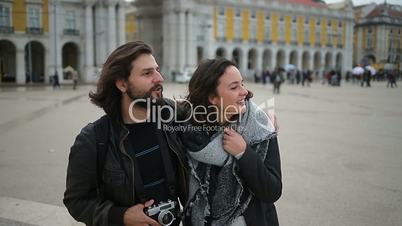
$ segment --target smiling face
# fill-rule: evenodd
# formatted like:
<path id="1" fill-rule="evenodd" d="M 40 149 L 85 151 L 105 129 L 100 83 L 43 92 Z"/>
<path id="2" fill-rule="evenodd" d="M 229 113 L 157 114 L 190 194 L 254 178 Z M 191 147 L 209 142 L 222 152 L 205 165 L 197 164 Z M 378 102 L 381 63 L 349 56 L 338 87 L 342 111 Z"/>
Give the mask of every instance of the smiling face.
<path id="1" fill-rule="evenodd" d="M 127 94 L 128 97 L 133 101 L 139 99 L 144 99 L 149 98 L 153 99 L 162 97 L 163 87 L 162 85 L 164 80 L 160 72 L 159 67 L 154 58 L 151 54 L 142 54 L 135 59 L 132 63 L 132 69 L 128 78 L 124 81 L 120 81 L 121 88 L 120 88 L 122 92 Z"/>
<path id="2" fill-rule="evenodd" d="M 220 77 L 218 81 L 218 85 L 216 89 L 216 94 L 209 97 L 210 103 L 218 107 L 222 115 L 218 116 L 221 118 L 224 117 L 223 122 L 227 121 L 234 115 L 243 113 L 246 111 L 246 107 L 245 103 L 248 92 L 243 83 L 243 79 L 240 72 L 236 67 L 231 65 L 225 69 L 224 74 Z"/>

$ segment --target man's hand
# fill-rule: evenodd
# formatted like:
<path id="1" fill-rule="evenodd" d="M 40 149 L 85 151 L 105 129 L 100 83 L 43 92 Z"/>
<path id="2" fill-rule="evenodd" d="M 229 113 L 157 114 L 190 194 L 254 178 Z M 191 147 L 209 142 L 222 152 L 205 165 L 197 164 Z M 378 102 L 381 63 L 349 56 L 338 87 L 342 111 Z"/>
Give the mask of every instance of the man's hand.
<path id="1" fill-rule="evenodd" d="M 223 136 L 223 147 L 225 151 L 234 156 L 235 156 L 245 151 L 246 149 L 246 143 L 242 136 L 234 130 L 230 128 L 225 128 Z"/>
<path id="2" fill-rule="evenodd" d="M 127 226 L 150 226 L 148 225 L 155 226 L 160 226 L 160 224 L 145 214 L 143 209 L 150 206 L 154 203 L 154 200 L 150 200 L 143 204 L 138 204 L 131 207 L 124 213 L 124 224 Z"/>

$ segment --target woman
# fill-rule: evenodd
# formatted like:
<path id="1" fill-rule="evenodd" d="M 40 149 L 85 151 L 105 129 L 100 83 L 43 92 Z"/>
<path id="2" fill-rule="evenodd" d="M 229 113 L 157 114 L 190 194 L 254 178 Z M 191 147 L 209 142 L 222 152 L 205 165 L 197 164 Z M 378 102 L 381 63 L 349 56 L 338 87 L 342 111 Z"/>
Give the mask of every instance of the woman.
<path id="1" fill-rule="evenodd" d="M 192 117 L 191 124 L 186 132 L 182 134 L 182 141 L 188 153 L 190 170 L 189 197 L 185 212 L 186 221 L 193 225 L 255 225 L 264 226 L 279 225 L 274 202 L 278 200 L 281 195 L 282 186 L 279 151 L 275 130 L 271 122 L 264 112 L 249 100 L 252 96 L 251 92 L 245 89 L 242 77 L 235 64 L 228 60 L 221 58 L 203 61 L 195 71 L 189 84 L 188 102 L 185 106 Z"/>

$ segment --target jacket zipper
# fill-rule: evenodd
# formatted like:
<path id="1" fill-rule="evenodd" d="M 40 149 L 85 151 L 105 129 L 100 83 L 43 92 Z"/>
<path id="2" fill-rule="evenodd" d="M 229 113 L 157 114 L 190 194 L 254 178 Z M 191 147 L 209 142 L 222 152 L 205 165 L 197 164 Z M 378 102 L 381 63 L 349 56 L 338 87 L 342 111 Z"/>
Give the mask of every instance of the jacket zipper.
<path id="1" fill-rule="evenodd" d="M 131 156 L 127 153 L 123 143 L 124 141 L 128 136 L 130 132 L 128 131 L 126 131 L 126 133 L 122 138 L 120 141 L 120 149 L 121 149 L 123 154 L 125 155 L 130 159 L 132 172 L 132 188 L 131 186 L 132 194 L 132 202 L 135 203 L 135 194 L 134 183 L 135 178 L 134 173 L 135 175 L 134 168 L 134 162 Z"/>

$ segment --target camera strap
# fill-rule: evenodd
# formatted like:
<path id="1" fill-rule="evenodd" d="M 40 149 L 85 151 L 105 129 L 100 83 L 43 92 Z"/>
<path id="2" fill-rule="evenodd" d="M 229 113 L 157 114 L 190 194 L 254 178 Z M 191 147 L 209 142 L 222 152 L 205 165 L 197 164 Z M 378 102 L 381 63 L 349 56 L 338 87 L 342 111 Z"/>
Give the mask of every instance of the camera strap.
<path id="1" fill-rule="evenodd" d="M 156 130 L 157 137 L 160 148 L 160 152 L 162 156 L 162 159 L 164 170 L 166 184 L 170 197 L 177 198 L 175 187 L 175 176 L 172 164 L 172 159 L 169 152 L 170 151 L 167 146 L 165 141 L 161 140 L 162 131 Z M 134 186 L 136 195 L 140 202 L 144 203 L 148 200 L 146 195 L 142 178 L 140 171 L 139 165 L 137 159 L 133 156 L 134 166 Z M 127 139 L 128 146 L 130 150 L 134 151 L 131 141 Z"/>

